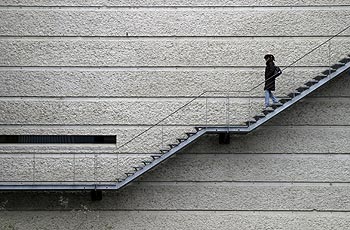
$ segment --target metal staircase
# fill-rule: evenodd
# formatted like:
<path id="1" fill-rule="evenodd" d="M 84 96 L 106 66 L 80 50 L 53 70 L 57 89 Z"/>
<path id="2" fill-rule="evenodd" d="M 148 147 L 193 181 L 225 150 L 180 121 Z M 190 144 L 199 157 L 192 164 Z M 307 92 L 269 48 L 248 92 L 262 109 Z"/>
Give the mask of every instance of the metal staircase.
<path id="1" fill-rule="evenodd" d="M 264 116 L 254 116 L 255 120 L 246 122 L 247 126 L 231 126 L 227 127 L 223 126 L 219 127 L 195 127 L 196 132 L 190 133 L 186 133 L 188 137 L 187 139 L 178 139 L 178 143 L 171 145 L 169 150 L 161 150 L 162 154 L 152 156 L 154 160 L 148 162 L 144 161 L 144 167 L 135 167 L 135 172 L 128 173 L 126 178 L 120 181 L 115 186 L 102 186 L 97 189 L 119 189 L 127 185 L 150 170 L 195 141 L 200 137 L 205 134 L 231 133 L 238 134 L 246 134 L 251 132 L 257 128 L 293 105 L 308 95 L 326 84 L 330 81 L 340 76 L 347 71 L 350 70 L 350 54 L 348 57 L 343 59 L 338 64 L 333 65 L 331 69 L 326 71 L 305 83 L 305 86 L 297 88 L 295 92 L 288 94 L 288 97 L 280 100 L 281 104 L 282 105 L 274 106 L 270 109 L 262 110 Z M 325 75 L 328 71 L 332 72 L 328 75 Z"/>
<path id="2" fill-rule="evenodd" d="M 346 58 L 341 59 L 339 62 L 330 67 L 321 74 L 306 82 L 303 86 L 288 94 L 288 96 L 280 100 L 281 105 L 272 106 L 272 108 L 263 110 L 261 114 L 251 117 L 255 119 L 244 122 L 246 125 L 233 126 L 229 125 L 215 126 L 207 126 L 195 127 L 192 132 L 185 133 L 187 137 L 178 139 L 176 144 L 170 144 L 168 149 L 162 149 L 159 153 L 152 155 L 150 159 L 140 162 L 140 164 L 135 166 L 133 172 L 126 172 L 126 177 L 118 180 L 114 183 L 92 183 L 88 184 L 80 183 L 66 184 L 62 183 L 56 184 L 46 184 L 38 182 L 31 184 L 22 183 L 16 184 L 4 184 L 0 185 L 0 190 L 116 190 L 121 189 L 160 164 L 192 143 L 205 134 L 215 134 L 226 133 L 241 134 L 243 135 L 251 132 L 271 119 L 292 106 L 305 97 L 334 79 L 343 76 L 346 72 L 350 70 L 350 55 L 346 55 Z M 339 33 L 317 47 L 291 64 L 292 65 L 331 40 L 350 27 L 348 27 Z M 202 97 L 207 92 L 204 92 L 196 97 L 177 110 L 172 113 L 173 115 L 197 99 Z M 140 137 L 150 129 L 162 123 L 169 115 L 148 129 L 133 138 L 134 139 Z M 263 84 L 264 82 L 252 88 L 254 89 Z M 125 145 L 131 142 L 129 141 L 123 145 Z"/>

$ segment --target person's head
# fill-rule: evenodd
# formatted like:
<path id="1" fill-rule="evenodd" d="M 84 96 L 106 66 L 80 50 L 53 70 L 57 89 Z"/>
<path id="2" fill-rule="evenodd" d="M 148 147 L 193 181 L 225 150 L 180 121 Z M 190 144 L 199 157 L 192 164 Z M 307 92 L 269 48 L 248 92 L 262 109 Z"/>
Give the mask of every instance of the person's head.
<path id="1" fill-rule="evenodd" d="M 273 55 L 271 54 L 266 54 L 264 57 L 264 58 L 266 62 L 271 61 L 275 61 L 275 59 Z"/>

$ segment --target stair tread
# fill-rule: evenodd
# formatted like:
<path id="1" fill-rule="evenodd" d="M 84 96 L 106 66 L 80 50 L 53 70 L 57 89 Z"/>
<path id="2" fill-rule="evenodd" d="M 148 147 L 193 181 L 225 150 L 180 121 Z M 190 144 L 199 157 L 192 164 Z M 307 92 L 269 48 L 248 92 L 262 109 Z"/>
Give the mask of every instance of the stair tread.
<path id="1" fill-rule="evenodd" d="M 350 62 L 350 58 L 344 58 L 339 61 L 339 62 L 344 63 Z"/>

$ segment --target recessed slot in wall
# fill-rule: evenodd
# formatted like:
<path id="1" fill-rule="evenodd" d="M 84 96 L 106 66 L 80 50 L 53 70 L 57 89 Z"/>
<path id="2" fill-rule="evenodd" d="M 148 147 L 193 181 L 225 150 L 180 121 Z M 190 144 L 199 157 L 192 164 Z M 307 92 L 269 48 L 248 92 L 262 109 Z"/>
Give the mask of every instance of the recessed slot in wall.
<path id="1" fill-rule="evenodd" d="M 75 144 L 116 144 L 116 136 L 109 136 L 99 135 L 95 136 L 87 135 L 0 135 L 0 144 L 24 143 L 35 144 L 65 144 L 70 143 Z"/>

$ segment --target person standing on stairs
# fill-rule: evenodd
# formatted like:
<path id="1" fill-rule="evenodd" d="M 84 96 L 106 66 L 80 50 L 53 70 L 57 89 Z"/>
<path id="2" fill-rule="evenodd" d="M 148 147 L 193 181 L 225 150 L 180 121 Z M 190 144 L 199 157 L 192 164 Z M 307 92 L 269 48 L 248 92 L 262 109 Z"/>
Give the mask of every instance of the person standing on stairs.
<path id="1" fill-rule="evenodd" d="M 278 104 L 279 105 L 280 103 L 277 98 L 273 95 L 272 91 L 275 91 L 275 76 L 276 67 L 274 63 L 275 59 L 273 55 L 272 54 L 268 54 L 264 56 L 264 58 L 266 62 L 265 75 L 265 88 L 264 86 L 265 94 L 265 109 L 269 107 L 270 107 L 269 100 L 270 102 L 270 98 L 271 98 L 274 104 Z"/>

